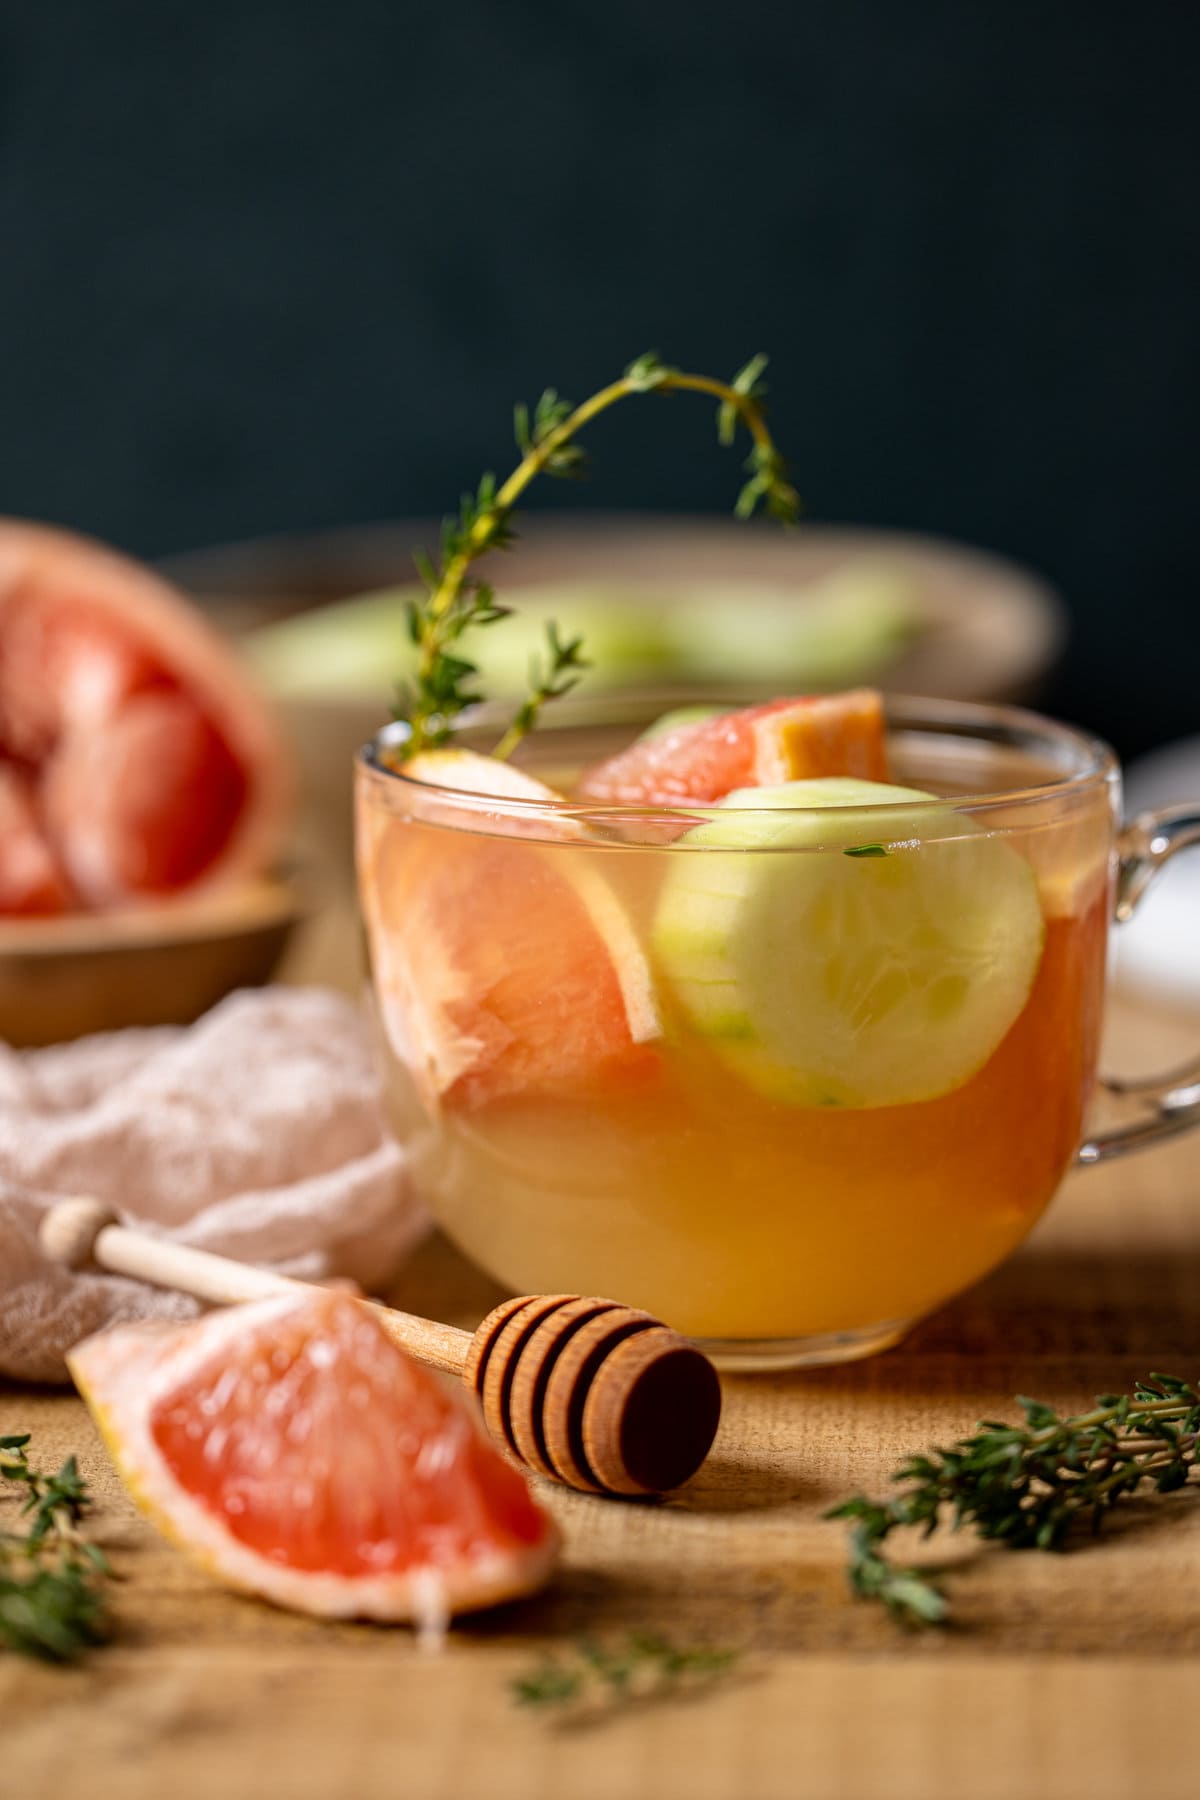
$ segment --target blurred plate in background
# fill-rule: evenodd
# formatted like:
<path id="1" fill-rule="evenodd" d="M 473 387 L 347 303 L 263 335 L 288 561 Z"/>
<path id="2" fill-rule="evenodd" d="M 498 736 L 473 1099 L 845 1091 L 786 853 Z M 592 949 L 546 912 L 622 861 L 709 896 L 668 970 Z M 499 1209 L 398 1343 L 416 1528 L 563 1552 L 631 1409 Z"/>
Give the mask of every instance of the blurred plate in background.
<path id="1" fill-rule="evenodd" d="M 1064 611 L 1056 593 L 1032 573 L 990 554 L 940 540 L 857 528 L 806 526 L 788 533 L 763 525 L 741 526 L 724 520 L 590 514 L 537 516 L 522 521 L 520 544 L 512 556 L 490 559 L 491 574 L 508 588 L 543 592 L 547 610 L 555 605 L 555 587 L 576 607 L 598 612 L 606 605 L 667 616 L 666 631 L 649 630 L 622 652 L 622 680 L 636 679 L 639 655 L 650 654 L 645 676 L 657 683 L 669 674 L 705 680 L 737 639 L 735 679 L 760 683 L 787 677 L 789 627 L 794 637 L 793 671 L 804 674 L 804 655 L 812 650 L 836 680 L 873 670 L 897 690 L 957 698 L 1023 698 L 1051 664 L 1064 639 Z M 195 596 L 213 605 L 235 629 L 250 630 L 336 601 L 411 586 L 413 551 L 437 544 L 437 526 L 426 520 L 210 548 L 170 559 L 164 571 Z M 801 623 L 806 609 L 832 610 L 828 579 L 837 573 L 848 619 L 843 646 L 832 623 L 810 639 Z M 695 645 L 670 617 L 708 618 Z M 752 617 L 752 643 L 728 628 L 728 614 Z M 365 682 L 385 691 L 392 672 L 388 666 L 364 670 Z M 759 630 L 774 615 L 781 641 Z M 864 607 L 856 589 L 877 597 Z M 335 683 L 345 693 L 347 680 L 339 670 Z M 394 640 L 403 646 L 403 619 Z"/>
<path id="2" fill-rule="evenodd" d="M 803 526 L 794 532 L 709 518 L 555 514 L 523 518 L 516 552 L 480 561 L 516 615 L 465 643 L 492 697 L 522 692 L 547 619 L 584 636 L 593 662 L 588 688 L 652 686 L 680 696 L 717 693 L 735 700 L 869 682 L 897 691 L 952 698 L 1029 698 L 1065 639 L 1064 610 L 1056 594 L 1034 575 L 993 555 L 938 540 L 857 528 Z M 164 571 L 238 633 L 293 726 L 312 812 L 322 832 L 334 831 L 345 854 L 349 830 L 349 763 L 354 751 L 388 716 L 390 698 L 411 656 L 404 605 L 413 591 L 413 551 L 437 544 L 437 525 L 414 521 L 300 537 L 266 539 L 175 557 Z"/>

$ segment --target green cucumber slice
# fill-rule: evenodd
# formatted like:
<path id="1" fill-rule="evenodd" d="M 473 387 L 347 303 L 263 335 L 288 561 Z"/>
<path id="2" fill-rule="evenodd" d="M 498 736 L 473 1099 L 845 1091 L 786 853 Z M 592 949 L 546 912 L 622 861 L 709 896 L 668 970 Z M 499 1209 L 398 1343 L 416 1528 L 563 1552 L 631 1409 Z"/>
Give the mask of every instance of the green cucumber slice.
<path id="1" fill-rule="evenodd" d="M 673 709 L 658 718 L 641 733 L 638 740 L 643 742 L 655 740 L 679 729 L 703 722 L 720 714 L 722 708 L 706 705 L 689 705 Z"/>
<path id="2" fill-rule="evenodd" d="M 671 851 L 651 933 L 655 961 L 690 1024 L 749 1086 L 772 1098 L 797 1105 L 869 1108 L 931 1100 L 965 1083 L 988 1061 L 1028 1000 L 1043 949 L 1044 925 L 1035 871 L 1008 843 L 948 806 L 930 809 L 925 791 L 840 778 L 736 791 L 721 804 L 721 815 L 694 828 Z"/>

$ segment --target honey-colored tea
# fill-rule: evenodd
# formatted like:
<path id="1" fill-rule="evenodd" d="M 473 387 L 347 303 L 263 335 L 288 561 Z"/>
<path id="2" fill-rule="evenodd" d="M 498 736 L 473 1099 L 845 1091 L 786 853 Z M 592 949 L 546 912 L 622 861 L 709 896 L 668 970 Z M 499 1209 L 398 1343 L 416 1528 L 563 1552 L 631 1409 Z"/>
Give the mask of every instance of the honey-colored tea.
<path id="1" fill-rule="evenodd" d="M 514 1291 L 604 1293 L 657 1314 L 735 1363 L 764 1364 L 867 1353 L 1000 1262 L 1027 1233 L 1073 1160 L 1095 1072 L 1109 909 L 1109 797 L 1104 788 L 1025 809 L 930 808 L 919 789 L 910 809 L 788 820 L 786 806 L 654 821 L 561 812 L 547 822 L 523 812 L 526 776 L 509 769 L 494 807 L 380 793 L 380 774 L 360 778 L 360 871 L 393 1110 L 422 1192 L 451 1238 Z"/>

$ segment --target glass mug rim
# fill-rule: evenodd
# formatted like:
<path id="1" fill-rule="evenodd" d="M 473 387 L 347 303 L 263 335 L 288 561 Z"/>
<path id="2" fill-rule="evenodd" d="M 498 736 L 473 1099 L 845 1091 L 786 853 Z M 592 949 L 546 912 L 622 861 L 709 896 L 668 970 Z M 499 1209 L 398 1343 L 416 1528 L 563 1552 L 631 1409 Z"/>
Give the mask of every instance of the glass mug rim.
<path id="1" fill-rule="evenodd" d="M 906 821 L 951 810 L 976 814 L 1080 796 L 1106 787 L 1119 794 L 1121 766 L 1114 750 L 1100 737 L 1035 711 L 1006 703 L 961 701 L 884 694 L 885 715 L 889 728 L 995 744 L 1023 744 L 1064 767 L 1063 774 L 1025 785 L 956 793 L 918 801 L 875 802 L 836 809 L 843 819 L 862 814 L 877 819 L 884 805 L 902 805 Z M 387 756 L 406 740 L 408 726 L 400 721 L 382 728 L 355 756 L 359 772 L 380 794 L 429 802 L 436 795 L 439 824 L 466 831 L 494 831 L 498 816 L 527 821 L 556 819 L 653 822 L 686 816 L 692 822 L 728 817 L 728 808 L 686 800 L 652 804 L 484 794 L 412 777 Z M 564 699 L 540 728 L 536 742 L 543 747 L 571 729 L 633 727 L 676 705 L 726 704 L 693 694 L 617 691 L 594 697 Z M 465 713 L 448 746 L 477 730 L 507 725 L 510 709 L 489 702 Z M 738 809 L 751 816 L 828 819 L 827 809 L 757 806 Z M 657 847 L 674 854 L 690 846 L 678 840 Z"/>

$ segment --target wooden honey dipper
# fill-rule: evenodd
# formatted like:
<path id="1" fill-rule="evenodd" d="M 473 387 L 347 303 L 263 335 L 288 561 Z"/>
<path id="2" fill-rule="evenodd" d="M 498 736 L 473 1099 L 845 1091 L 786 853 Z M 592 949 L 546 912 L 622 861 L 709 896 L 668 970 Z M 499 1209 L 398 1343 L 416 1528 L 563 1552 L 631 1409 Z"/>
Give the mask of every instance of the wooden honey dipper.
<path id="1" fill-rule="evenodd" d="M 537 1473 L 588 1493 L 644 1497 L 677 1487 L 698 1469 L 711 1447 L 720 1415 L 720 1385 L 713 1365 L 695 1346 L 648 1314 L 604 1299 L 565 1295 L 510 1298 L 491 1311 L 474 1333 L 366 1301 L 391 1339 L 422 1363 L 460 1377 L 479 1398 L 490 1435 Z M 229 1304 L 310 1289 L 310 1284 L 216 1255 L 167 1242 L 122 1225 L 106 1205 L 85 1198 L 62 1201 L 43 1218 L 41 1246 L 50 1259 L 76 1269 L 92 1265 L 157 1286 L 178 1289 L 210 1303 Z"/>

